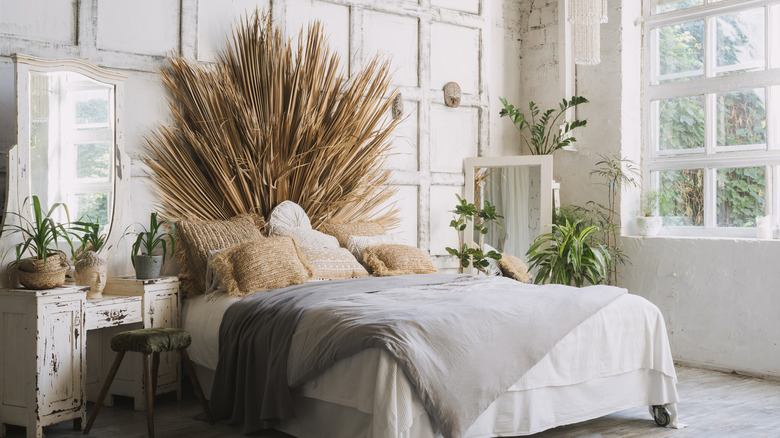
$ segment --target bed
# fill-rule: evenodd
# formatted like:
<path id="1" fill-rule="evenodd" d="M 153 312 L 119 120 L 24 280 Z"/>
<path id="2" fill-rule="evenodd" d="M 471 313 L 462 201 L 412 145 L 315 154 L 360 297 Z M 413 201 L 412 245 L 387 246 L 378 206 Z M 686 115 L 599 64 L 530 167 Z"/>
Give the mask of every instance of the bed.
<path id="1" fill-rule="evenodd" d="M 643 298 L 629 294 L 622 294 L 570 330 L 536 363 L 482 412 L 464 433 L 464 437 L 483 437 L 527 435 L 558 426 L 595 418 L 624 409 L 640 406 L 665 406 L 665 410 L 656 407 L 656 421 L 677 426 L 677 404 L 676 378 L 663 318 L 656 307 Z M 296 417 L 276 424 L 274 428 L 298 437 L 440 437 L 426 408 L 399 364 L 384 349 L 370 348 L 341 359 L 292 391 Z M 219 330 L 223 315 L 238 299 L 196 297 L 185 299 L 183 311 L 183 327 L 192 333 L 193 342 L 188 351 L 209 394 L 219 359 Z M 308 315 L 303 313 L 298 326 L 306 328 Z"/>

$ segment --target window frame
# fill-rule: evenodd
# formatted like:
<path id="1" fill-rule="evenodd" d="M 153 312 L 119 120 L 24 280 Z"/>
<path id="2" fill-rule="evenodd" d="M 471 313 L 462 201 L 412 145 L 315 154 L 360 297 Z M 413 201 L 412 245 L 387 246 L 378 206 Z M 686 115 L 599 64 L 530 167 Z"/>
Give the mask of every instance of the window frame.
<path id="1" fill-rule="evenodd" d="M 645 3 L 644 17 L 642 21 L 644 38 L 643 47 L 642 111 L 643 131 L 642 176 L 646 183 L 643 189 L 659 187 L 658 171 L 703 168 L 704 222 L 702 226 L 664 226 L 660 235 L 672 236 L 743 237 L 756 237 L 756 227 L 718 227 L 716 214 L 717 204 L 717 169 L 747 167 L 766 167 L 766 214 L 771 217 L 773 232 L 780 226 L 780 44 L 771 42 L 780 40 L 780 0 L 705 0 L 703 5 L 668 12 L 652 13 L 659 0 L 651 0 Z M 764 69 L 716 76 L 715 44 L 708 43 L 715 40 L 716 17 L 758 8 L 764 8 Z M 760 88 L 765 89 L 766 133 L 766 147 L 757 148 L 752 144 L 725 148 L 717 146 L 717 93 L 742 91 Z M 659 41 L 656 29 L 693 20 L 703 20 L 704 65 L 702 77 L 661 83 L 659 79 L 660 56 L 657 50 Z M 705 144 L 702 152 L 695 154 L 690 150 L 658 151 L 657 104 L 664 99 L 698 96 L 704 96 Z"/>

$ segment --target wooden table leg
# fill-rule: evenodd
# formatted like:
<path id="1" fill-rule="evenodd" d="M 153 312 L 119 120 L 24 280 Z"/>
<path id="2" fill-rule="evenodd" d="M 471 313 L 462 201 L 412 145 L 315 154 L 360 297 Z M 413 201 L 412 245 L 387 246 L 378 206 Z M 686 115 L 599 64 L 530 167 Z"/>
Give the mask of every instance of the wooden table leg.
<path id="1" fill-rule="evenodd" d="M 195 394 L 200 402 L 209 424 L 214 424 L 214 420 L 207 402 L 204 395 L 198 379 L 188 355 L 186 349 L 179 350 L 183 367 L 189 376 L 191 380 Z"/>
<path id="2" fill-rule="evenodd" d="M 151 358 L 149 354 L 143 353 L 143 363 L 145 383 L 146 412 L 147 420 L 147 429 L 149 438 L 154 438 L 153 410 L 154 396 L 154 390 L 152 382 L 153 380 L 151 369 Z"/>
<path id="3" fill-rule="evenodd" d="M 106 378 L 96 401 L 95 405 L 92 410 L 83 433 L 88 434 L 103 403 L 104 398 L 108 392 L 124 356 L 126 352 L 121 351 L 116 353 L 115 359 Z"/>

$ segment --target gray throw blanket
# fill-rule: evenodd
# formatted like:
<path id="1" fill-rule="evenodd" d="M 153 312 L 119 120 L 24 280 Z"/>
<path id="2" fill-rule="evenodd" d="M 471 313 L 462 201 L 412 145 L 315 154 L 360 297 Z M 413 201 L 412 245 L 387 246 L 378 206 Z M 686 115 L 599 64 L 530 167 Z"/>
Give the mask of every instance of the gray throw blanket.
<path id="1" fill-rule="evenodd" d="M 220 329 L 220 355 L 210 402 L 214 415 L 233 424 L 243 424 L 245 434 L 271 426 L 280 420 L 294 417 L 291 390 L 320 373 L 337 361 L 367 348 L 383 348 L 393 356 L 403 370 L 431 417 L 433 425 L 446 437 L 459 438 L 486 408 L 549 352 L 556 343 L 582 322 L 624 293 L 624 289 L 597 285 L 579 289 L 559 285 L 534 286 L 499 277 L 481 277 L 434 274 L 310 283 L 252 295 L 232 305 L 225 314 Z M 305 327 L 297 325 L 305 311 L 307 315 Z"/>

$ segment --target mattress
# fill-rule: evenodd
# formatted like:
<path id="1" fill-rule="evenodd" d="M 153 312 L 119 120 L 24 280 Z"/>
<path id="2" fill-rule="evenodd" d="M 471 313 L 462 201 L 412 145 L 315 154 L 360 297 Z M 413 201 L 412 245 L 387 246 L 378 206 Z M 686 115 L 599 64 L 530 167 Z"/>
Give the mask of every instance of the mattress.
<path id="1" fill-rule="evenodd" d="M 577 327 L 559 342 L 548 354 L 487 409 L 468 431 L 468 437 L 513 435 L 536 432 L 560 425 L 598 417 L 621 409 L 643 405 L 677 403 L 676 377 L 663 318 L 655 306 L 643 298 L 626 293 Z M 350 424 L 350 428 L 365 427 L 364 431 L 336 430 L 329 433 L 345 436 L 434 436 L 424 408 L 400 369 L 389 355 L 382 350 L 370 349 L 340 361 L 317 378 L 310 380 L 295 392 L 300 406 L 310 421 L 283 425 L 280 429 L 298 436 L 315 436 L 323 430 L 313 422 L 317 417 L 331 418 L 339 412 L 351 420 L 328 424 Z M 188 351 L 192 360 L 204 368 L 214 370 L 218 361 L 219 327 L 223 313 L 236 300 L 226 297 L 213 300 L 198 297 L 185 299 L 183 310 L 183 327 L 191 333 L 193 341 Z"/>

